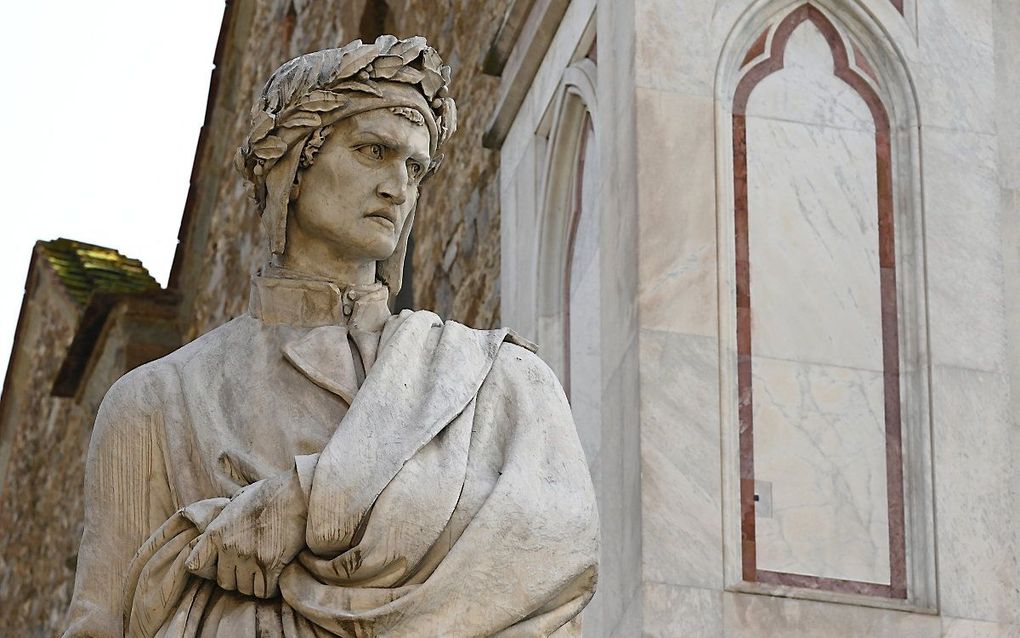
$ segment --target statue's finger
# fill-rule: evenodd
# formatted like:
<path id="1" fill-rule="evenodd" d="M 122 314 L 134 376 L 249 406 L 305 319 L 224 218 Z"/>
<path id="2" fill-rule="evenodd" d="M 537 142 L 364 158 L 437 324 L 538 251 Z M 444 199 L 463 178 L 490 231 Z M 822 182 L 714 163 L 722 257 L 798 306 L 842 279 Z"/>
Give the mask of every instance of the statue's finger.
<path id="1" fill-rule="evenodd" d="M 254 595 L 254 584 L 259 568 L 253 560 L 239 560 L 235 565 L 235 579 L 237 592 L 250 597 Z"/>
<path id="2" fill-rule="evenodd" d="M 236 572 L 237 568 L 236 562 L 233 558 L 221 553 L 217 559 L 216 580 L 220 587 L 225 590 L 230 591 L 236 590 L 237 586 L 237 576 Z"/>
<path id="3" fill-rule="evenodd" d="M 275 597 L 278 593 L 278 582 L 284 566 L 274 566 L 266 569 L 265 573 L 266 577 L 266 598 L 270 598 Z"/>
<path id="4" fill-rule="evenodd" d="M 194 574 L 204 578 L 212 580 L 216 577 L 216 563 L 217 551 L 215 545 L 211 542 L 206 534 L 201 534 L 193 543 L 194 545 L 185 563 L 186 568 Z"/>
<path id="5" fill-rule="evenodd" d="M 267 588 L 266 577 L 262 569 L 256 569 L 254 577 L 253 591 L 255 596 L 259 598 L 266 598 L 267 596 L 266 592 Z"/>

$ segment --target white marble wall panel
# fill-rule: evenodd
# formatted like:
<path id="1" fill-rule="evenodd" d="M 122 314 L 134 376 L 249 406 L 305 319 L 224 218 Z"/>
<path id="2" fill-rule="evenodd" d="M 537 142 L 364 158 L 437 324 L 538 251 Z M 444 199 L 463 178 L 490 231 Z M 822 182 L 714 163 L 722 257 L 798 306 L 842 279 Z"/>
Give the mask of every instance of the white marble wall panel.
<path id="1" fill-rule="evenodd" d="M 882 370 L 880 281 L 878 257 L 878 227 L 875 142 L 873 133 L 751 117 L 747 118 L 749 230 L 754 355 L 840 365 L 878 371 Z M 752 95 L 752 105 L 758 97 L 757 90 Z"/>
<path id="2" fill-rule="evenodd" d="M 924 176 L 931 343 L 931 356 L 935 363 L 986 371 L 1003 370 L 1006 344 L 1005 303 L 1003 293 L 1003 256 L 1000 242 L 1001 204 L 996 162 L 997 142 L 993 136 L 929 128 L 924 131 Z"/>
<path id="3" fill-rule="evenodd" d="M 724 631 L 727 638 L 761 638 L 765 636 L 792 638 L 935 638 L 941 636 L 941 623 L 937 616 L 850 605 L 808 601 L 776 597 L 723 592 Z"/>
<path id="4" fill-rule="evenodd" d="M 717 271 L 717 250 L 715 208 L 714 103 L 707 97 L 681 95 L 648 89 L 637 89 L 639 164 L 637 178 L 640 190 L 639 298 L 641 328 L 714 337 L 718 335 Z"/>
<path id="5" fill-rule="evenodd" d="M 629 638 L 641 635 L 644 621 L 642 599 L 642 590 L 638 588 L 624 607 L 622 614 L 613 624 L 599 628 L 600 634 L 613 638 Z M 585 628 L 586 636 L 588 630 Z"/>
<path id="6" fill-rule="evenodd" d="M 599 458 L 601 481 L 598 501 L 602 532 L 599 587 L 585 617 L 585 636 L 611 636 L 633 600 L 640 590 L 641 578 L 641 474 L 639 462 L 639 430 L 636 426 L 638 411 L 638 341 L 636 337 L 624 343 L 626 354 L 614 369 L 603 368 L 606 381 L 603 389 L 602 410 L 603 427 L 602 452 Z M 640 623 L 640 605 L 635 612 Z"/>
<path id="7" fill-rule="evenodd" d="M 877 583 L 890 583 L 888 508 L 886 486 L 883 376 L 882 372 L 761 358 L 753 362 L 754 396 L 754 479 L 771 484 L 771 516 L 757 516 L 755 526 L 758 569 Z"/>
<path id="8" fill-rule="evenodd" d="M 696 587 L 721 589 L 723 585 L 721 510 L 721 471 L 718 400 L 718 344 L 716 338 L 691 336 L 643 329 L 640 344 L 641 363 L 642 525 L 644 578 L 649 581 Z"/>
<path id="9" fill-rule="evenodd" d="M 1020 474 L 1015 460 L 1020 458 L 1020 430 L 1017 426 L 1020 409 L 1020 153 L 1016 152 L 1020 144 L 1020 63 L 1020 3 L 1001 1 L 996 3 L 995 31 L 998 169 L 1002 225 L 1000 249 L 1004 260 L 1004 291 L 1007 307 L 1007 358 L 1010 383 L 1010 428 L 1008 457 L 1013 459 L 1013 474 L 1007 496 L 1012 502 L 1005 508 L 1020 513 Z M 1015 616 L 1011 624 L 970 623 L 960 620 L 945 623 L 947 637 L 956 638 L 971 635 L 981 638 L 999 638 L 1020 636 L 1020 621 Z M 1020 573 L 1020 546 L 1014 544 L 1004 562 L 1013 561 Z M 1020 514 L 1013 516 L 1013 539 L 1020 539 Z M 1014 582 L 1014 589 L 1020 585 Z"/>
<path id="10" fill-rule="evenodd" d="M 1017 638 L 1020 634 L 1020 625 L 994 623 L 947 617 L 942 617 L 942 638 Z"/>
<path id="11" fill-rule="evenodd" d="M 643 637 L 648 638 L 669 638 L 686 637 L 709 638 L 723 638 L 722 599 L 722 592 L 718 590 L 682 587 L 650 582 L 646 584 L 643 590 L 645 619 Z"/>
<path id="12" fill-rule="evenodd" d="M 635 86 L 691 95 L 711 96 L 717 55 L 712 43 L 713 31 L 707 27 L 713 23 L 714 2 L 677 2 L 673 0 L 634 0 L 636 11 L 636 27 L 641 36 L 636 39 L 635 64 Z"/>
<path id="13" fill-rule="evenodd" d="M 880 307 L 875 131 L 866 103 L 843 82 L 832 76 L 832 59 L 827 44 L 813 24 L 805 23 L 789 39 L 786 68 L 762 81 L 751 94 L 747 117 L 749 232 L 753 329 L 753 352 L 757 355 L 882 371 Z"/>
<path id="14" fill-rule="evenodd" d="M 918 40 L 923 68 L 917 75 L 917 84 L 924 115 L 923 126 L 974 132 L 993 133 L 996 90 L 994 56 L 995 0 L 940 0 L 936 2 L 917 2 Z"/>
<path id="15" fill-rule="evenodd" d="M 1008 412 L 1009 386 L 1005 375 L 936 365 L 932 378 L 935 490 L 936 498 L 940 608 L 943 614 L 952 617 L 1020 625 L 1020 526 L 1015 508 L 1018 481 L 1012 420 Z"/>

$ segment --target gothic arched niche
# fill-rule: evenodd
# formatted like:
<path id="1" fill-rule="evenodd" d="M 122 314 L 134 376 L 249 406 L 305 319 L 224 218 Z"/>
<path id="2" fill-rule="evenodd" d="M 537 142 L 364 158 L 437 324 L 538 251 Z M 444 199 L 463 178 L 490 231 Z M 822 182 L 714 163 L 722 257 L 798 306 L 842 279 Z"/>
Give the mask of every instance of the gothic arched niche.
<path id="1" fill-rule="evenodd" d="M 911 550 L 926 545 L 931 507 L 924 503 L 924 462 L 908 478 L 903 445 L 917 446 L 928 416 L 924 404 L 923 327 L 915 319 L 923 303 L 923 262 L 910 237 L 919 227 L 911 198 L 910 109 L 899 108 L 896 122 L 887 103 L 897 103 L 877 67 L 850 33 L 815 3 L 801 3 L 779 14 L 743 49 L 728 93 L 733 192 L 725 241 L 732 246 L 728 267 L 721 269 L 733 287 L 725 292 L 732 305 L 732 420 L 737 427 L 739 511 L 739 575 L 745 583 L 899 600 L 912 599 L 908 585 L 927 578 Z M 898 281 L 900 270 L 906 270 L 906 286 Z M 921 503 L 908 503 L 909 490 Z M 897 227 L 902 216 L 907 231 Z"/>
<path id="2" fill-rule="evenodd" d="M 539 297 L 537 305 L 539 320 L 538 336 L 546 359 L 559 377 L 573 409 L 582 445 L 590 465 L 596 463 L 600 449 L 601 363 L 600 248 L 601 240 L 597 190 L 599 186 L 598 147 L 595 132 L 595 63 L 585 57 L 566 70 L 558 99 L 554 103 L 547 132 L 548 145 L 545 166 L 543 203 L 539 210 Z"/>

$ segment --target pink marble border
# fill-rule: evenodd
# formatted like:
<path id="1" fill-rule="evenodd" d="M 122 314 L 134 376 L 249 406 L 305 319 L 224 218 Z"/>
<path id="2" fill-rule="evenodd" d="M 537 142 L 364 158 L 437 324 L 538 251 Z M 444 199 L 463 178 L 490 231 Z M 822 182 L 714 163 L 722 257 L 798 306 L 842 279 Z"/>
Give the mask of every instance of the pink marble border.
<path id="1" fill-rule="evenodd" d="M 735 209 L 738 403 L 741 511 L 742 578 L 747 581 L 903 599 L 907 597 L 904 506 L 899 377 L 899 347 L 897 309 L 890 122 L 885 107 L 871 85 L 850 66 L 847 48 L 835 26 L 814 6 L 806 4 L 793 11 L 776 28 L 769 57 L 748 70 L 736 88 L 733 109 L 734 191 Z M 761 570 L 757 569 L 755 531 L 751 309 L 748 222 L 746 108 L 751 92 L 766 77 L 783 68 L 785 49 L 791 35 L 804 21 L 811 21 L 827 39 L 835 61 L 835 75 L 857 91 L 872 112 L 876 130 L 880 279 L 885 403 L 887 491 L 889 526 L 890 584 L 881 584 Z M 758 56 L 759 38 L 751 48 L 747 62 Z M 862 59 L 861 67 L 870 69 Z"/>

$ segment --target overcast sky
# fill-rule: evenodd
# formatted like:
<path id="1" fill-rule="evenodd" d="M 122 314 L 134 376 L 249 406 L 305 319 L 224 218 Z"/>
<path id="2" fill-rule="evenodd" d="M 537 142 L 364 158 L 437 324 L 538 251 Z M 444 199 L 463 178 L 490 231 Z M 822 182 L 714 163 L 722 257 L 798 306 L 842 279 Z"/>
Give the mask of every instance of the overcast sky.
<path id="1" fill-rule="evenodd" d="M 169 274 L 199 131 L 203 120 L 215 46 L 224 6 L 220 0 L 175 0 L 169 3 L 146 0 L 36 0 L 6 4 L 0 24 L 0 82 L 3 86 L 0 113 L 5 149 L 0 154 L 0 185 L 2 189 L 0 255 L 0 370 L 6 370 L 34 241 L 64 237 L 111 247 L 140 260 L 163 286 Z"/>

